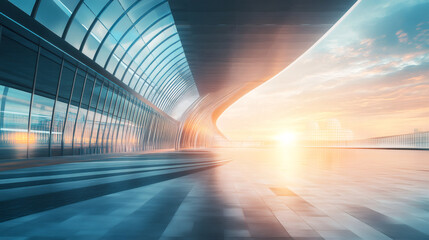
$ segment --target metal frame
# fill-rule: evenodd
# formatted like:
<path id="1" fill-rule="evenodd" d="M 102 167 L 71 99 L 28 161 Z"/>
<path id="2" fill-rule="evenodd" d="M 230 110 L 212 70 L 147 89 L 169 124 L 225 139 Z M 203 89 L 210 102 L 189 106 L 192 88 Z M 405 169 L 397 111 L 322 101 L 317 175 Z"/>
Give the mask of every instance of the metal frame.
<path id="1" fill-rule="evenodd" d="M 115 146 L 117 152 L 119 150 L 117 150 L 119 146 L 118 141 L 119 132 L 122 131 L 123 131 L 123 127 L 121 126 L 124 114 L 125 111 L 127 113 L 130 101 L 129 96 L 125 96 L 124 101 L 124 105 L 121 112 L 119 119 L 119 121 L 116 133 L 115 142 L 116 143 Z M 126 111 L 125 109 L 126 107 Z"/>
<path id="2" fill-rule="evenodd" d="M 183 97 L 187 95 L 185 94 L 190 91 L 192 89 L 192 85 L 187 85 L 187 87 L 181 89 L 182 94 L 177 94 L 173 99 L 169 105 L 165 105 L 165 108 L 167 112 L 171 112 L 177 101 Z M 185 84 L 184 86 L 186 86 Z"/>
<path id="3" fill-rule="evenodd" d="M 110 148 L 112 151 L 115 146 L 116 148 L 116 140 L 115 136 L 119 130 L 120 124 L 119 120 L 120 116 L 120 115 L 123 111 L 124 105 L 125 105 L 126 95 L 122 93 L 122 90 L 120 96 L 121 100 L 120 101 L 117 109 L 114 113 L 114 115 L 116 111 L 116 116 L 114 116 L 115 120 L 114 124 L 113 125 L 113 129 L 111 129 L 111 130 L 112 135 L 108 137 L 111 137 L 111 146 Z"/>
<path id="4" fill-rule="evenodd" d="M 116 144 L 115 138 L 114 137 L 119 127 L 119 114 L 123 107 L 123 104 L 125 104 L 125 97 L 122 91 L 119 91 L 118 96 L 118 98 L 120 98 L 119 102 L 117 102 L 117 107 L 113 113 L 113 114 L 112 118 L 114 119 L 114 123 L 112 123 L 112 128 L 111 128 L 108 136 L 110 140 L 110 142 L 109 151 L 113 151 L 113 148 Z M 115 115 L 116 112 L 116 117 Z"/>
<path id="5" fill-rule="evenodd" d="M 186 57 L 184 53 L 182 52 L 171 59 L 166 63 L 162 69 L 158 72 L 154 78 L 155 80 L 157 76 L 158 76 L 160 72 L 164 70 L 166 66 L 167 66 L 171 63 L 177 58 L 182 55 L 184 56 L 178 60 L 175 61 L 161 76 L 149 93 L 147 95 L 147 89 L 143 95 L 144 96 L 149 100 L 150 96 L 152 95 L 152 91 L 158 86 L 158 83 L 161 83 L 161 85 L 163 81 L 162 80 L 167 73 L 171 70 L 177 70 L 177 66 L 176 69 L 172 69 L 182 61 L 185 60 L 185 63 L 187 63 Z M 180 64 L 179 67 L 181 66 Z"/>
<path id="6" fill-rule="evenodd" d="M 124 10 L 122 14 L 120 15 L 112 25 L 107 32 L 100 43 L 98 48 L 95 54 L 93 59 L 95 60 L 98 54 L 99 50 L 106 40 L 112 29 L 114 29 L 116 26 L 131 9 L 139 3 L 141 3 L 141 1 L 136 0 L 133 4 L 126 9 L 122 9 Z M 121 4 L 119 1 L 117 2 L 120 4 Z M 122 8 L 124 7 L 122 6 L 121 6 Z M 99 20 L 98 18 L 97 20 Z"/>
<path id="7" fill-rule="evenodd" d="M 158 94 L 158 98 L 154 100 L 161 106 L 164 106 L 168 103 L 168 104 L 172 104 L 172 102 L 171 98 L 176 96 L 178 93 L 178 91 L 176 89 L 183 85 L 187 85 L 192 86 L 194 85 L 189 84 L 187 80 L 185 78 L 184 80 L 180 82 L 177 84 L 169 84 L 168 86 L 164 86 L 168 89 L 172 88 L 174 89 L 170 92 L 166 92 L 161 98 L 161 94 Z M 186 77 L 191 76 L 191 72 L 184 76 Z M 168 100 L 169 100 L 171 101 L 168 102 Z"/>
<path id="8" fill-rule="evenodd" d="M 81 108 L 81 104 L 83 99 L 84 91 L 85 89 L 88 76 L 88 72 L 86 71 L 85 73 L 83 86 L 82 87 L 81 96 L 80 96 L 78 109 L 76 115 L 76 119 L 74 123 L 73 133 L 72 144 L 72 151 L 74 155 L 75 141 L 75 136 L 77 123 L 79 116 Z M 75 79 L 77 76 L 76 74 Z M 77 69 L 78 71 L 78 68 Z M 85 119 L 86 121 L 86 118 Z"/>
<path id="9" fill-rule="evenodd" d="M 48 146 L 49 156 L 53 155 L 52 154 L 51 148 L 52 142 L 52 132 L 54 120 L 55 113 L 56 109 L 56 105 L 58 100 L 58 96 L 60 88 L 61 81 L 63 69 L 64 67 L 64 62 L 65 62 L 64 58 L 62 58 L 61 63 L 60 71 L 58 80 L 57 85 L 56 93 L 55 96 L 54 103 L 52 111 L 51 119 L 49 131 L 49 141 Z"/>
<path id="10" fill-rule="evenodd" d="M 142 64 L 148 57 L 152 55 L 153 51 L 154 51 L 159 47 L 165 43 L 166 41 L 175 36 L 179 34 L 177 33 L 175 33 L 166 38 L 154 48 L 151 50 L 141 62 L 136 69 L 130 79 L 130 82 L 139 68 L 140 68 Z M 121 81 L 124 81 L 126 73 L 127 73 L 131 66 L 134 61 L 133 60 L 142 52 L 142 48 L 134 57 L 128 65 L 126 70 L 125 70 L 123 75 L 121 79 Z M 158 53 L 157 57 L 168 49 L 172 45 L 178 43 L 176 42 L 180 42 L 180 40 L 177 41 L 170 45 L 166 48 L 159 54 Z M 129 83 L 128 85 L 130 85 Z"/>
<path id="11" fill-rule="evenodd" d="M 163 66 L 158 72 L 163 70 L 167 65 L 169 62 L 168 63 L 164 63 L 165 59 L 166 59 L 170 56 L 177 51 L 181 50 L 182 48 L 183 47 L 179 47 L 173 50 L 160 61 L 159 62 L 152 70 L 147 76 L 147 80 L 151 79 L 151 83 L 154 83 L 155 79 L 155 78 L 157 75 L 153 78 L 152 79 L 150 77 L 155 70 L 162 64 L 164 64 Z M 145 73 L 146 71 L 149 67 L 154 61 L 152 61 L 148 67 L 144 70 L 140 76 L 140 78 L 136 81 L 139 82 L 142 77 Z M 184 55 L 184 53 L 182 50 L 179 54 L 179 55 L 183 53 Z M 148 81 L 144 80 L 145 81 L 148 83 L 149 83 Z M 156 84 L 157 83 L 155 83 L 154 88 Z M 175 58 L 177 57 L 176 55 Z M 140 89 L 139 92 L 141 91 Z"/>
<path id="12" fill-rule="evenodd" d="M 124 142 L 124 140 L 128 140 L 129 134 L 128 136 L 129 127 L 130 129 L 132 125 L 132 121 L 134 117 L 136 109 L 135 99 L 131 99 L 130 104 L 131 104 L 131 108 L 129 112 L 127 114 L 125 120 L 125 125 L 124 130 L 122 133 L 121 141 L 122 149 L 123 147 L 124 151 L 127 151 Z"/>
<path id="13" fill-rule="evenodd" d="M 163 92 L 167 93 L 164 89 L 172 84 L 174 84 L 179 77 L 183 77 L 183 81 L 187 81 L 188 76 L 188 74 L 190 78 L 192 75 L 192 73 L 189 68 L 186 61 L 180 64 L 179 64 L 175 71 L 170 72 L 168 76 L 165 78 L 166 80 L 162 82 L 162 83 L 158 88 L 154 94 L 154 96 L 159 92 Z"/>
<path id="14" fill-rule="evenodd" d="M 90 98 L 88 104 L 88 111 L 86 116 L 84 125 L 83 126 L 83 132 L 82 130 L 80 145 L 81 145 L 80 150 L 80 154 L 83 154 L 84 146 L 84 136 L 86 131 L 86 127 L 88 120 L 89 117 L 88 116 L 90 111 L 90 107 L 92 100 L 93 94 L 97 80 L 97 76 L 95 76 L 94 81 L 91 92 Z M 85 90 L 85 89 L 83 89 L 82 92 L 83 95 Z"/>
<path id="15" fill-rule="evenodd" d="M 79 67 L 80 66 L 76 65 L 75 73 L 74 74 L 73 81 L 70 93 L 69 100 L 67 106 L 64 123 L 62 131 L 61 150 L 62 155 L 64 155 L 64 137 L 65 129 L 67 125 L 68 115 L 73 94 L 76 80 L 77 74 Z M 74 136 L 75 126 L 73 127 L 72 146 L 72 150 L 73 152 L 73 148 Z M 78 116 L 76 116 L 76 118 L 75 123 L 76 121 Z"/>
<path id="16" fill-rule="evenodd" d="M 162 103 L 163 108 L 166 110 L 167 110 L 168 106 L 170 106 L 176 98 L 184 97 L 183 96 L 183 89 L 185 89 L 188 84 L 186 84 L 186 81 L 182 81 L 180 84 L 174 85 L 174 93 L 170 94 L 170 95 L 165 97 L 163 102 Z"/>
<path id="17" fill-rule="evenodd" d="M 127 107 L 124 115 L 123 113 L 121 119 L 122 124 L 121 128 L 120 133 L 118 132 L 117 136 L 117 140 L 120 144 L 119 143 L 117 147 L 119 150 L 119 152 L 122 152 L 123 146 L 123 139 L 125 130 L 127 127 L 128 121 L 128 117 L 133 106 L 132 105 L 132 100 L 134 99 L 129 98 L 127 101 Z"/>
<path id="18" fill-rule="evenodd" d="M 117 43 L 118 44 L 121 39 L 133 28 L 135 27 L 137 23 L 141 21 L 145 16 L 161 5 L 167 1 L 165 1 L 155 6 L 144 13 L 143 12 L 142 16 L 137 19 L 123 35 Z M 102 46 L 109 35 L 113 27 L 115 27 L 118 21 L 119 23 L 120 19 L 121 21 L 123 16 L 120 16 L 114 24 L 108 30 L 103 39 L 100 43 L 98 48 L 97 49 L 95 54 L 94 55 L 93 60 L 95 61 L 100 51 Z M 116 47 L 111 51 L 113 52 L 116 48 Z M 107 64 L 109 58 L 106 61 Z"/>
<path id="19" fill-rule="evenodd" d="M 92 30 L 99 19 L 99 18 L 113 1 L 114 0 L 109 0 L 105 5 L 95 17 L 93 21 L 87 31 L 83 39 L 79 48 L 79 51 L 83 52 L 82 51 L 87 40 L 92 31 Z"/>
<path id="20" fill-rule="evenodd" d="M 52 108 L 50 115 L 49 134 L 47 143 L 49 156 L 53 155 L 52 150 L 54 125 L 55 115 L 59 108 L 58 101 L 66 61 L 72 64 L 74 73 L 68 99 L 63 100 L 67 106 L 65 110 L 61 133 L 61 154 L 65 154 L 65 132 L 68 131 L 67 139 L 72 138 L 70 142 L 72 153 L 77 154 L 77 139 L 80 138 L 80 153 L 87 151 L 84 142 L 84 137 L 88 134 L 88 151 L 103 149 L 105 139 L 112 138 L 111 147 L 117 149 L 127 151 L 137 149 L 143 149 L 150 144 L 150 148 L 158 148 L 166 145 L 166 139 L 170 138 L 174 131 L 169 131 L 175 127 L 177 122 L 147 101 L 141 101 L 142 98 L 135 96 L 135 91 L 129 92 L 128 88 L 122 89 L 109 84 L 98 71 L 94 71 L 69 54 L 61 46 L 55 47 L 56 43 L 55 36 L 52 44 L 41 37 L 31 32 L 23 36 L 35 44 L 37 48 L 37 57 L 35 63 L 28 114 L 27 131 L 27 157 L 30 157 L 30 142 L 33 107 L 36 90 L 36 85 L 41 51 L 45 49 L 49 50 L 53 47 L 54 53 L 60 57 L 61 63 Z M 180 43 L 180 39 L 171 41 L 167 47 L 167 42 L 179 33 L 176 32 L 165 37 L 151 49 L 148 55 L 143 58 L 140 53 L 135 55 L 122 76 L 124 80 L 129 69 L 136 59 L 143 59 L 131 77 L 130 84 L 144 62 L 148 64 L 142 72 L 141 76 L 137 78 L 136 85 L 142 80 L 143 76 L 159 59 L 164 57 L 150 72 L 148 80 L 153 76 L 157 82 L 145 81 L 150 87 L 144 92 L 157 93 L 159 89 L 171 83 L 175 86 L 178 78 L 183 77 L 183 70 L 187 68 L 187 76 L 192 74 L 189 68 L 185 63 L 179 64 L 184 58 L 177 61 L 183 51 L 167 62 L 167 58 L 180 50 L 181 46 L 164 56 L 171 49 Z M 110 0 L 106 3 L 93 20 L 80 45 L 80 50 L 84 48 L 88 38 L 100 17 L 114 0 Z M 80 0 L 70 16 L 64 29 L 61 37 L 64 41 L 70 31 L 71 26 L 76 19 L 77 13 L 84 3 L 84 0 Z M 81 71 L 85 74 L 80 95 L 75 97 L 73 115 L 70 112 L 74 93 L 77 91 L 76 86 L 77 76 L 81 77 Z M 88 111 L 84 120 L 78 124 L 79 116 L 83 110 L 83 101 L 85 94 L 89 94 Z M 175 25 L 170 23 L 150 39 L 145 45 L 146 47 L 163 33 Z M 135 43 L 129 46 L 116 66 L 114 74 L 118 72 L 119 66 Z M 33 19 L 37 14 L 41 0 L 37 0 L 32 10 Z M 156 20 L 144 30 L 148 31 L 155 24 L 171 14 L 171 12 Z M 98 97 L 94 97 L 96 86 L 101 80 L 100 91 Z M 94 76 L 94 82 L 92 88 L 88 85 L 89 75 Z M 157 50 L 159 50 L 149 64 L 145 61 Z M 82 124 L 82 133 L 76 133 L 78 125 Z M 115 22 L 119 23 L 127 13 L 122 14 Z M 134 6 L 138 5 L 137 1 L 127 8 L 126 12 Z M 156 99 L 160 104 L 164 99 L 157 95 Z M 38 23 L 36 22 L 27 29 L 34 29 Z M 185 84 L 188 78 L 184 78 L 179 84 Z M 23 30 L 18 29 L 15 33 L 22 34 Z M 164 1 L 155 6 L 160 6 L 168 2 Z M 101 96 L 105 98 L 101 107 Z M 111 51 L 109 61 L 115 52 Z M 114 102 L 113 100 L 114 94 L 118 94 Z M 91 106 L 95 101 L 94 112 Z M 0 20 L 4 21 L 4 16 L 0 16 Z M 140 34 L 136 42 L 144 35 Z M 94 124 L 98 118 L 98 127 Z M 103 38 L 108 38 L 109 31 Z M 127 142 L 132 142 L 128 149 Z M 89 113 L 93 112 L 94 116 L 90 117 Z M 24 27 L 27 20 L 23 19 Z M 171 79 L 172 74 L 178 75 Z M 11 19 L 12 24 L 18 24 Z M 109 30 L 115 28 L 115 23 Z M 118 41 L 116 45 L 120 45 L 121 41 Z M 122 40 L 126 33 L 121 36 Z M 38 40 L 37 44 L 34 39 Z M 141 89 L 145 86 L 142 84 Z M 11 23 L 7 23 L 9 27 Z"/>
<path id="21" fill-rule="evenodd" d="M 145 150 L 146 148 L 144 138 L 146 134 L 147 130 L 146 126 L 147 126 L 148 117 L 149 113 L 149 109 L 147 106 L 143 106 L 143 110 L 142 119 L 141 127 L 139 135 L 139 145 L 142 146 L 141 150 Z"/>
<path id="22" fill-rule="evenodd" d="M 154 123 L 156 114 L 152 114 L 150 117 L 150 125 L 146 141 L 147 141 L 148 148 L 152 150 L 153 141 L 152 137 L 154 130 L 155 132 Z"/>
<path id="23" fill-rule="evenodd" d="M 115 68 L 113 72 L 113 75 L 115 75 L 117 70 L 121 63 L 123 63 L 123 60 L 128 53 L 131 48 L 132 48 L 139 38 L 141 38 L 144 34 L 149 29 L 154 25 L 171 14 L 172 13 L 165 15 L 155 22 L 150 26 L 132 43 L 130 45 L 118 61 L 118 63 Z M 155 35 L 147 42 L 145 44 L 143 47 L 141 47 L 139 51 L 130 62 L 128 65 L 131 65 L 135 59 L 136 56 L 144 49 L 155 39 L 159 36 L 164 32 L 170 28 L 174 26 L 174 23 L 165 27 L 161 30 Z M 112 55 L 114 55 L 114 51 L 112 49 L 112 51 L 108 58 L 104 67 L 107 69 L 107 67 Z"/>
<path id="24" fill-rule="evenodd" d="M 176 96 L 174 100 L 174 97 L 170 105 L 167 105 L 165 106 L 168 111 L 172 111 L 174 106 L 175 106 L 176 102 L 180 100 L 179 99 L 187 95 L 186 94 L 186 93 L 192 90 L 192 86 L 189 85 L 184 89 L 182 91 L 183 94 L 179 95 Z"/>
<path id="25" fill-rule="evenodd" d="M 41 0 L 36 0 L 35 4 L 34 5 L 30 16 L 33 18 L 35 18 L 38 11 L 38 9 L 40 5 Z"/>
<path id="26" fill-rule="evenodd" d="M 177 65 L 182 61 L 185 60 L 186 63 L 186 57 L 183 52 L 180 53 L 171 59 L 164 66 L 156 75 L 156 77 L 158 76 L 160 72 L 164 70 L 166 66 L 170 65 L 173 61 L 175 61 L 161 76 L 159 80 L 158 80 L 150 91 L 147 95 L 148 89 L 146 89 L 146 91 L 142 95 L 146 97 L 146 99 L 149 99 L 150 94 L 157 85 L 158 82 L 161 82 L 161 80 L 165 75 L 167 73 L 171 70 L 173 70 L 173 71 L 177 69 Z M 183 57 L 177 60 L 178 57 L 183 55 Z M 141 89 L 138 91 L 141 92 Z M 180 64 L 179 66 L 181 66 Z M 176 68 L 174 68 L 175 66 Z"/>
<path id="27" fill-rule="evenodd" d="M 103 137 L 103 142 L 102 144 L 104 149 L 104 139 L 107 139 L 106 140 L 106 148 L 107 152 L 109 151 L 109 147 L 110 141 L 109 143 L 110 135 L 114 119 L 115 116 L 114 115 L 116 109 L 118 105 L 118 100 L 120 97 L 120 90 L 116 88 L 115 88 L 113 93 L 114 95 L 116 91 L 116 97 L 114 105 L 111 113 L 109 127 L 108 131 L 103 134 L 107 134 L 108 135 L 104 138 Z M 113 94 L 112 97 L 113 98 Z"/>
<path id="28" fill-rule="evenodd" d="M 107 135 L 108 135 L 110 130 L 113 119 L 113 112 L 117 102 L 118 97 L 117 96 L 117 88 L 113 87 L 112 88 L 112 93 L 111 100 L 109 104 L 109 109 L 107 112 L 106 119 L 106 123 L 104 127 L 103 133 L 101 138 L 101 142 L 100 146 L 101 148 L 100 150 L 104 153 L 107 148 L 107 146 L 105 149 L 105 140 L 108 141 Z M 116 97 L 115 102 L 113 102 L 113 98 L 116 93 Z"/>
<path id="29" fill-rule="evenodd" d="M 33 83 L 30 101 L 29 112 L 28 122 L 27 137 L 27 158 L 29 158 L 30 141 L 31 131 L 31 121 L 32 109 L 34 98 L 36 84 L 38 69 L 39 62 L 40 58 L 41 48 L 40 43 L 38 46 L 36 62 L 35 66 L 35 70 L 33 76 Z"/>
<path id="30" fill-rule="evenodd" d="M 182 95 L 183 97 L 183 89 L 185 86 L 189 86 L 192 87 L 192 85 L 190 85 L 186 82 L 188 81 L 183 81 L 178 84 L 169 86 L 172 87 L 172 89 L 169 95 L 165 96 L 163 100 L 160 102 L 160 106 L 161 106 L 165 109 L 166 109 L 168 105 L 172 105 L 175 98 L 178 96 L 180 97 Z"/>
<path id="31" fill-rule="evenodd" d="M 101 127 L 103 120 L 104 115 L 106 117 L 104 125 L 103 132 L 104 134 L 105 127 L 107 123 L 108 117 L 108 112 L 105 112 L 106 105 L 108 97 L 110 92 L 112 93 L 112 96 L 110 96 L 109 107 L 108 107 L 110 111 L 110 104 L 112 103 L 113 99 L 113 91 L 114 90 L 110 91 L 111 87 L 108 83 L 106 92 L 107 91 L 105 99 L 103 104 L 103 108 L 101 114 L 100 123 L 97 131 L 96 142 L 96 151 L 100 150 L 99 149 L 99 140 Z"/>
<path id="32" fill-rule="evenodd" d="M 168 97 L 173 93 L 165 92 L 163 90 L 165 88 L 169 89 L 170 87 L 179 86 L 187 82 L 186 78 L 189 76 L 191 76 L 191 72 L 189 70 L 188 73 L 185 73 L 184 76 L 177 74 L 174 75 L 171 81 L 164 85 L 162 90 L 159 93 L 155 93 L 154 96 L 154 102 L 158 102 L 156 103 L 160 105 L 158 106 L 162 106 L 162 103 L 168 100 Z M 180 78 L 183 78 L 182 81 L 176 81 Z M 160 93 L 165 93 L 163 94 Z M 173 79 L 174 77 L 174 81 Z"/>
<path id="33" fill-rule="evenodd" d="M 94 110 L 94 114 L 92 122 L 91 130 L 90 131 L 89 144 L 88 148 L 90 152 L 91 150 L 92 136 L 94 133 L 94 126 L 97 114 L 98 107 L 100 98 L 101 98 L 103 87 L 106 81 L 102 80 L 100 88 L 100 91 L 98 97 L 96 101 L 96 104 Z M 91 107 L 89 104 L 88 110 L 91 111 Z M 100 115 L 100 119 L 101 121 L 101 117 Z M 96 84 L 95 82 L 94 87 Z M 107 95 L 107 92 L 106 93 Z"/>
<path id="34" fill-rule="evenodd" d="M 127 141 L 129 142 L 133 142 L 133 151 L 135 147 L 135 141 L 131 141 L 134 140 L 135 140 L 135 132 L 137 127 L 137 123 L 139 119 L 138 120 L 140 109 L 140 105 L 138 101 L 135 102 L 136 108 L 137 109 L 133 112 L 133 116 L 131 121 L 132 125 L 130 126 Z"/>
<path id="35" fill-rule="evenodd" d="M 149 147 L 149 142 L 151 133 L 153 129 L 152 124 L 155 113 L 153 112 L 149 109 L 150 115 L 148 112 L 147 119 L 147 123 L 148 127 L 146 133 L 145 131 L 144 140 L 144 144 L 146 147 L 147 150 Z"/>
<path id="36" fill-rule="evenodd" d="M 139 145 L 140 147 L 139 140 L 139 134 L 141 127 L 142 129 L 142 124 L 144 108 L 144 104 L 140 102 L 138 102 L 139 107 L 139 111 L 137 115 L 136 124 L 136 128 L 133 135 L 134 137 L 135 143 L 134 145 L 137 150 L 140 150 Z"/>
<path id="37" fill-rule="evenodd" d="M 138 102 L 139 106 L 139 110 L 136 123 L 136 128 L 134 134 L 135 144 L 134 144 L 138 151 L 139 149 L 140 151 L 140 146 L 142 146 L 138 143 L 140 143 L 139 139 L 140 135 L 139 134 L 142 127 L 143 129 L 143 122 L 144 106 L 145 105 L 140 102 Z"/>
<path id="38" fill-rule="evenodd" d="M 130 105 L 132 105 L 128 107 L 130 108 L 126 116 L 124 124 L 125 124 L 123 133 L 122 134 L 121 143 L 122 149 L 123 151 L 127 151 L 126 149 L 126 145 L 128 137 L 128 131 L 129 129 L 132 125 L 132 118 L 133 118 L 136 105 L 135 104 L 135 99 L 132 98 L 130 101 Z"/>
<path id="39" fill-rule="evenodd" d="M 134 21 L 130 19 L 131 25 L 121 34 L 114 47 L 110 52 L 104 64 L 104 69 L 107 69 L 114 55 L 116 50 L 121 44 L 131 30 L 135 28 L 144 18 L 154 11 L 162 6 L 168 5 L 168 1 L 166 0 L 156 3 L 152 6 Z M 128 13 L 137 7 L 142 2 L 138 0 L 126 8 L 122 7 L 123 10 L 110 27 L 106 29 L 107 31 L 102 38 L 93 57 L 92 56 L 93 62 L 97 60 L 100 52 L 108 38 L 121 21 L 126 18 Z M 158 18 L 143 30 L 125 50 L 114 67 L 113 75 L 117 74 L 118 70 L 131 49 L 142 37 L 150 29 L 160 21 L 173 14 L 169 10 L 166 14 Z M 115 1 L 109 0 L 102 7 L 99 12 L 94 14 L 94 18 L 86 32 L 80 44 L 79 50 L 81 53 L 88 40 L 88 38 L 97 23 L 109 7 Z M 77 13 L 85 2 L 84 0 L 79 0 L 67 21 L 60 38 L 64 40 L 70 32 L 70 28 L 76 18 Z M 143 50 L 157 37 L 164 31 L 176 24 L 173 23 L 159 32 L 146 43 L 132 59 L 128 64 L 125 64 L 126 68 L 123 73 L 120 80 L 123 81 L 132 65 Z M 170 38 L 172 37 L 172 34 L 160 43 L 153 49 L 150 52 L 134 71 L 130 79 L 130 84 L 133 80 L 135 74 L 136 75 L 142 65 L 152 53 L 157 48 Z M 157 60 L 159 56 L 163 54 L 166 50 L 164 49 L 143 71 L 134 84 L 134 89 L 139 84 L 147 70 L 152 66 L 153 62 Z M 34 20 L 40 7 L 41 0 L 37 0 L 34 5 L 32 11 L 31 16 Z M 155 78 L 150 81 L 152 73 L 148 75 L 146 82 L 152 86 L 152 82 L 156 82 L 155 86 L 151 89 L 149 94 L 152 94 L 153 88 L 157 88 L 158 82 Z M 159 69 L 159 65 L 153 68 L 161 72 L 166 69 L 163 68 Z M 139 91 L 140 92 L 145 83 L 143 83 Z M 173 34 L 173 35 L 177 35 L 177 31 Z M 189 79 L 188 81 L 193 81 L 193 79 Z M 145 91 L 144 95 L 148 94 Z M 163 60 L 159 63 L 162 64 Z"/>
<path id="40" fill-rule="evenodd" d="M 159 63 L 159 64 L 154 67 L 151 72 L 148 76 L 148 79 L 154 73 L 157 68 L 158 70 L 156 74 L 152 79 L 152 83 L 153 81 L 155 85 L 153 86 L 155 87 L 159 84 L 160 80 L 164 77 L 165 73 L 156 81 L 159 74 L 172 62 L 178 57 L 183 54 L 184 56 L 184 57 L 175 62 L 172 66 L 173 68 L 175 65 L 175 64 L 183 59 L 186 59 L 185 53 L 182 51 L 167 62 L 165 64 L 165 60 L 175 52 L 177 51 L 175 50 L 174 50 L 162 59 Z M 166 71 L 167 73 L 171 68 L 171 67 Z M 161 65 L 162 67 L 158 69 Z M 176 49 L 181 49 L 179 48 L 178 48 Z"/>
<path id="41" fill-rule="evenodd" d="M 65 39 L 67 34 L 68 34 L 69 29 L 75 17 L 81 6 L 84 1 L 85 0 L 79 0 L 79 1 L 68 20 L 66 25 L 63 31 L 62 38 L 63 39 Z"/>
<path id="42" fill-rule="evenodd" d="M 65 57 L 85 67 L 94 71 L 108 79 L 116 85 L 133 95 L 165 117 L 173 121 L 177 121 L 166 114 L 135 91 L 122 82 L 117 78 L 88 57 L 56 34 L 50 31 L 46 31 L 46 27 L 29 15 L 23 13 L 18 7 L 7 1 L 0 1 L 0 21 L 3 26 L 20 35 L 37 45 L 42 43 L 43 47 L 55 52 L 60 52 Z M 37 2 L 33 8 L 34 12 L 37 13 Z M 97 17 L 93 21 L 94 25 L 98 21 Z M 106 3 L 106 5 L 111 4 L 112 0 Z M 88 37 L 91 31 L 87 31 Z M 101 16 L 101 13 L 100 13 L 96 16 Z M 83 43 L 87 41 L 84 39 Z M 99 11 L 102 12 L 103 8 Z"/>
<path id="43" fill-rule="evenodd" d="M 131 48 L 146 32 L 148 30 L 160 21 L 167 17 L 168 16 L 172 14 L 170 13 L 171 14 L 164 15 L 164 16 L 160 18 L 151 25 L 136 38 L 125 51 L 124 53 L 118 61 L 118 65 L 119 64 L 123 61 L 123 59 Z M 112 50 L 109 55 L 104 65 L 104 68 L 107 69 L 109 63 L 112 56 L 115 55 L 115 51 L 113 50 Z M 169 27 L 170 27 L 175 24 L 172 24 L 162 30 L 142 47 L 141 49 L 144 49 L 147 45 L 150 42 L 162 32 Z M 116 47 L 115 50 L 117 49 Z M 113 74 L 114 76 L 114 73 Z"/>
<path id="44" fill-rule="evenodd" d="M 156 97 L 155 101 L 157 101 L 160 106 L 164 105 L 171 97 L 169 96 L 172 94 L 157 94 Z M 179 86 L 186 84 L 186 79 L 175 84 L 169 84 L 168 88 L 172 87 Z M 177 76 L 174 78 L 176 78 L 175 82 L 177 82 L 176 80 L 182 76 Z M 190 75 L 189 73 L 188 75 Z"/>
<path id="45" fill-rule="evenodd" d="M 127 122 L 128 122 L 126 130 L 124 134 L 123 135 L 123 139 L 122 139 L 124 151 L 127 152 L 129 151 L 130 143 L 130 137 L 132 129 L 134 125 L 134 120 L 135 116 L 137 113 L 138 107 L 135 99 L 133 99 L 132 104 L 132 108 L 130 111 Z"/>
<path id="46" fill-rule="evenodd" d="M 170 100 L 173 98 L 180 93 L 181 89 L 179 89 L 183 86 L 193 86 L 188 84 L 190 83 L 184 79 L 184 80 L 178 83 L 179 84 L 174 84 L 167 87 L 168 92 L 165 93 L 168 93 L 163 96 L 165 96 L 163 100 L 164 101 L 161 101 L 160 106 L 165 104 L 161 104 L 162 103 L 166 103 L 168 98 Z M 189 76 L 192 73 L 188 73 Z M 170 105 L 172 102 L 170 101 Z"/>

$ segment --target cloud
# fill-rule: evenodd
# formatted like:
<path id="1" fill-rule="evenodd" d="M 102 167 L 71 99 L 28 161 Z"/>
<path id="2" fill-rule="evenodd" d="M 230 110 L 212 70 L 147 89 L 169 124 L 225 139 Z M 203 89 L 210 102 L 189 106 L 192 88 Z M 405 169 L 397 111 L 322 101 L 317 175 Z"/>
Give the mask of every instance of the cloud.
<path id="1" fill-rule="evenodd" d="M 253 135 L 261 137 L 266 136 L 286 127 L 296 129 L 305 129 L 305 123 L 332 118 L 337 118 L 355 132 L 357 136 L 368 137 L 402 133 L 417 128 L 428 130 L 429 103 L 429 22 L 426 17 L 429 10 L 429 1 L 376 1 L 364 0 L 336 29 L 315 48 L 298 62 L 274 79 L 247 95 L 232 106 L 219 120 L 219 127 L 228 135 L 241 136 L 247 134 L 250 128 Z"/>
<path id="2" fill-rule="evenodd" d="M 408 34 L 404 32 L 402 31 L 404 30 L 398 30 L 400 31 L 396 32 L 396 36 L 398 37 L 398 41 L 401 43 L 405 43 L 408 42 Z"/>

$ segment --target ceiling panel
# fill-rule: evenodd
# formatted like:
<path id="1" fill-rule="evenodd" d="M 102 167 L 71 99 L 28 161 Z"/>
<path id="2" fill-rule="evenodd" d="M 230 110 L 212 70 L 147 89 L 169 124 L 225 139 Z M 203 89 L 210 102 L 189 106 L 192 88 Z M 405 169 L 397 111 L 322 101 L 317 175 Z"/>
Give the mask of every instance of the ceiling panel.
<path id="1" fill-rule="evenodd" d="M 170 5 L 176 25 L 182 44 L 196 83 L 201 96 L 226 89 L 239 88 L 249 82 L 260 82 L 265 81 L 275 75 L 291 63 L 308 49 L 344 15 L 356 1 L 352 0 L 214 0 L 169 0 Z"/>

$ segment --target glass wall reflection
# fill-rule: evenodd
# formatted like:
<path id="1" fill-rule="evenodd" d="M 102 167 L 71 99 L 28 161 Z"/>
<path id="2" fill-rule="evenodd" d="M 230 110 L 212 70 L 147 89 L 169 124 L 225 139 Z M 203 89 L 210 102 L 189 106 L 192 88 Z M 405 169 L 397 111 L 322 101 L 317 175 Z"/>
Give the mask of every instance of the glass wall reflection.
<path id="1" fill-rule="evenodd" d="M 32 39 L 24 38 L 4 27 L 1 34 L 0 51 L 0 158 L 21 158 L 78 154 L 101 153 L 117 152 L 164 148 L 174 148 L 175 137 L 177 130 L 177 122 L 158 113 L 122 88 L 114 84 L 102 76 L 56 49 L 43 45 Z"/>
<path id="2" fill-rule="evenodd" d="M 170 94 L 177 94 L 181 96 L 187 94 L 194 99 L 198 98 L 196 87 L 181 44 L 168 1 L 164 0 L 137 1 L 121 0 L 84 0 L 80 1 L 60 0 L 45 0 L 41 1 L 29 0 L 24 1 L 16 0 L 9 0 L 10 3 L 35 19 L 38 22 L 58 36 L 63 38 L 69 44 L 94 61 L 121 81 L 140 94 L 166 113 L 173 114 L 172 108 L 177 104 Z M 176 91 L 163 91 L 166 85 L 177 87 Z M 189 88 L 177 88 L 186 82 Z"/>

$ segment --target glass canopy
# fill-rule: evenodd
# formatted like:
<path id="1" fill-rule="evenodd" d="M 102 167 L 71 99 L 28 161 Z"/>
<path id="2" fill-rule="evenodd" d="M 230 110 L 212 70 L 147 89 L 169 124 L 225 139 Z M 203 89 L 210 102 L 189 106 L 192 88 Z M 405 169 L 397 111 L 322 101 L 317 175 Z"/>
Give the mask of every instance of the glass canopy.
<path id="1" fill-rule="evenodd" d="M 30 0 L 9 0 L 16 6 L 39 22 L 111 73 L 121 81 L 150 101 L 166 113 L 179 116 L 186 108 L 180 102 L 193 102 L 199 95 L 180 40 L 168 2 L 164 0 Z"/>

